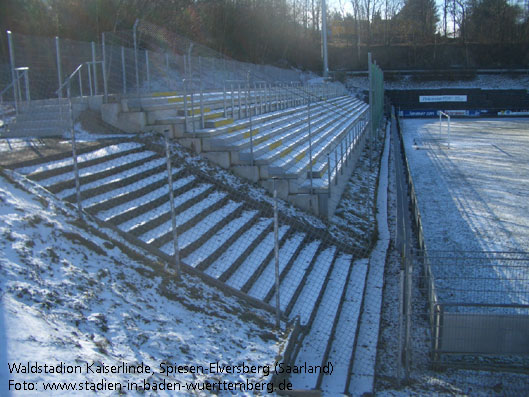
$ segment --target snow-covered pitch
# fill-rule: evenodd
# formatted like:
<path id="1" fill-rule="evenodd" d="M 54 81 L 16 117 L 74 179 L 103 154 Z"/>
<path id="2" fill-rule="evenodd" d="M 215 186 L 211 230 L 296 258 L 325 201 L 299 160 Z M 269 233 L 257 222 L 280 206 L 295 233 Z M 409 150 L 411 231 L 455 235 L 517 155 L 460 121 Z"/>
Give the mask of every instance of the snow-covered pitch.
<path id="1" fill-rule="evenodd" d="M 452 119 L 450 137 L 446 130 L 446 122 L 441 133 L 438 119 L 405 119 L 400 121 L 404 144 L 417 196 L 427 250 L 470 251 L 529 251 L 529 119 L 515 119 Z M 457 275 L 447 274 L 455 269 L 439 266 L 434 270 L 439 288 L 443 286 L 443 279 L 447 287 L 459 290 L 459 299 L 475 301 L 476 296 L 471 296 L 472 289 L 462 283 L 459 288 L 453 284 L 475 279 L 490 280 L 496 291 L 500 283 L 502 292 L 509 295 L 510 303 L 529 304 L 529 261 L 525 260 L 521 266 L 509 267 L 494 263 L 483 267 L 477 274 L 475 265 L 467 270 L 461 267 L 457 269 Z M 490 298 L 481 296 L 482 301 Z"/>

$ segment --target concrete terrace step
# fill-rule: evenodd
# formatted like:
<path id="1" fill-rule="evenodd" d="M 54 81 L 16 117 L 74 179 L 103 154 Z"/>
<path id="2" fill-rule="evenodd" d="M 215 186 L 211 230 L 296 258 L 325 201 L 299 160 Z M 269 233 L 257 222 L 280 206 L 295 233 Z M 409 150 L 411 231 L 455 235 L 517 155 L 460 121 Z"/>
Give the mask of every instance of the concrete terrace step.
<path id="1" fill-rule="evenodd" d="M 290 269 L 286 269 L 283 273 L 286 273 L 280 281 L 280 309 L 284 312 L 289 312 L 296 301 L 299 294 L 304 286 L 306 277 L 311 271 L 318 256 L 318 253 L 321 246 L 321 241 L 315 240 L 309 243 L 306 243 L 296 257 L 294 262 Z M 275 290 L 271 297 L 267 300 L 270 304 L 274 304 L 276 299 Z"/>
<path id="2" fill-rule="evenodd" d="M 226 281 L 238 268 L 241 264 L 270 231 L 273 224 L 272 218 L 259 218 L 250 229 L 245 232 L 215 261 L 205 270 L 205 273 L 219 280 Z"/>
<path id="3" fill-rule="evenodd" d="M 334 261 L 329 280 L 325 289 L 309 332 L 304 339 L 295 361 L 295 365 L 300 366 L 307 362 L 310 365 L 325 365 L 327 361 L 330 341 L 337 322 L 339 310 L 350 274 L 352 255 L 339 254 Z M 289 380 L 293 385 L 295 389 L 301 389 L 310 390 L 319 388 L 319 375 L 316 373 L 293 373 Z"/>
<path id="4" fill-rule="evenodd" d="M 186 183 L 180 185 L 180 191 L 173 191 L 177 196 L 175 199 L 175 209 L 179 214 L 177 221 L 177 227 L 181 232 L 192 223 L 201 215 L 213 211 L 214 207 L 226 199 L 226 195 L 213 192 L 212 185 L 206 184 L 199 184 L 195 186 L 190 183 Z M 143 212 L 136 217 L 129 220 L 119 225 L 120 229 L 137 236 L 143 235 L 154 240 L 162 236 L 166 233 L 165 229 L 169 227 L 169 221 L 171 218 L 169 195 L 166 188 L 166 193 L 161 197 L 165 200 L 160 204 L 148 211 Z"/>
<path id="5" fill-rule="evenodd" d="M 312 269 L 308 276 L 304 281 L 303 288 L 298 297 L 290 312 L 286 311 L 290 318 L 300 316 L 300 324 L 305 325 L 310 324 L 313 316 L 314 309 L 319 301 L 324 289 L 328 277 L 329 271 L 336 255 L 337 251 L 336 247 L 329 247 L 320 251 Z"/>
<path id="6" fill-rule="evenodd" d="M 259 275 L 263 268 L 263 264 L 269 262 L 274 252 L 274 233 L 270 232 L 250 253 L 226 282 L 226 284 L 236 289 L 243 290 L 248 288 Z M 290 227 L 285 224 L 278 229 L 278 238 L 281 242 L 290 228 Z"/>
<path id="7" fill-rule="evenodd" d="M 105 221 L 119 226 L 122 230 L 127 231 L 134 226 L 146 222 L 142 217 L 149 212 L 168 202 L 169 198 L 168 188 L 166 185 L 148 192 L 122 204 L 102 211 L 96 215 Z M 175 194 L 179 192 L 190 190 L 198 183 L 194 176 L 190 175 L 177 180 L 173 182 L 173 190 Z M 213 185 L 205 185 L 211 190 Z M 127 222 L 131 226 L 126 226 Z"/>
<path id="8" fill-rule="evenodd" d="M 129 154 L 136 153 L 144 150 L 143 146 L 139 144 L 132 144 L 127 148 L 118 150 L 116 145 L 114 147 L 114 151 L 111 145 L 94 152 L 91 152 L 90 155 L 86 154 L 79 154 L 77 159 L 78 163 L 78 168 L 80 169 L 95 165 L 103 162 L 113 160 Z M 73 161 L 69 152 L 70 157 L 62 161 L 51 163 L 50 166 L 45 169 L 36 169 L 32 172 L 28 173 L 28 177 L 33 180 L 38 181 L 50 178 L 57 175 L 73 171 Z M 98 152 L 101 155 L 97 155 Z"/>
<path id="9" fill-rule="evenodd" d="M 267 140 L 263 137 L 272 136 L 274 132 L 278 133 L 282 131 L 281 127 L 286 128 L 303 123 L 307 113 L 307 107 L 305 105 L 274 112 L 252 119 L 252 128 L 257 131 L 254 138 L 257 142 L 260 139 Z M 211 148 L 223 149 L 240 150 L 247 147 L 250 143 L 249 124 L 249 119 L 244 119 L 230 129 L 219 130 L 217 136 L 208 141 Z M 323 113 L 324 109 L 320 109 L 320 105 L 313 108 L 317 115 Z M 348 98 L 335 100 L 340 103 L 345 103 L 349 100 Z"/>
<path id="10" fill-rule="evenodd" d="M 363 129 L 367 123 L 367 119 L 363 122 L 363 117 L 367 117 L 367 104 L 358 109 L 357 115 L 353 121 L 354 135 L 352 138 L 350 143 L 354 146 L 357 140 L 359 139 Z M 327 161 L 325 157 L 320 157 L 312 167 L 313 177 L 324 177 L 327 170 Z M 331 162 L 331 166 L 334 166 L 335 159 L 334 156 L 330 158 Z"/>
<path id="11" fill-rule="evenodd" d="M 345 296 L 341 308 L 338 321 L 330 347 L 328 361 L 333 362 L 334 370 L 332 374 L 323 374 L 320 380 L 320 388 L 331 394 L 337 395 L 347 393 L 347 386 L 350 374 L 351 362 L 355 351 L 357 330 L 359 325 L 359 319 L 361 314 L 364 289 L 366 281 L 368 265 L 368 259 L 364 259 L 355 261 L 347 284 Z"/>
<path id="12" fill-rule="evenodd" d="M 316 132 L 312 142 L 312 161 L 313 165 L 318 164 L 323 164 L 323 167 L 318 168 L 316 176 L 323 176 L 326 169 L 326 155 L 336 143 L 340 141 L 357 122 L 357 118 L 351 119 L 332 124 L 331 128 L 321 133 Z M 296 151 L 270 165 L 269 170 L 270 174 L 275 175 L 280 175 L 288 177 L 298 177 L 304 171 L 310 172 L 309 145 L 306 139 L 303 144 L 298 147 Z"/>
<path id="13" fill-rule="evenodd" d="M 185 257 L 195 250 L 216 233 L 226 226 L 229 222 L 242 213 L 243 208 L 243 204 L 229 200 L 227 204 L 213 212 L 199 222 L 197 224 L 180 235 L 178 240 L 181 256 Z M 171 235 L 170 240 L 161 244 L 156 244 L 161 250 L 169 255 L 174 255 L 174 248 Z"/>
<path id="14" fill-rule="evenodd" d="M 79 170 L 79 180 L 81 186 L 119 173 L 125 170 L 133 168 L 158 157 L 157 153 L 146 151 L 130 154 L 120 158 L 120 165 L 115 165 L 112 160 L 99 163 Z M 75 183 L 74 172 L 69 172 L 40 181 L 47 189 L 56 194 L 65 189 L 71 189 L 75 187 Z"/>
<path id="15" fill-rule="evenodd" d="M 274 147 L 270 151 L 263 154 L 256 158 L 255 163 L 262 165 L 269 165 L 268 170 L 269 174 L 281 174 L 284 168 L 288 167 L 291 162 L 296 160 L 299 156 L 304 155 L 308 148 L 309 136 L 307 132 L 307 123 L 305 122 L 294 130 L 283 140 L 278 141 Z M 311 122 L 312 139 L 315 144 L 319 136 L 323 137 L 333 133 L 332 126 L 337 126 L 344 122 L 340 115 L 332 113 L 315 119 Z"/>
<path id="16" fill-rule="evenodd" d="M 150 168 L 140 172 L 129 178 L 128 183 L 124 184 L 120 181 L 112 182 L 98 188 L 87 191 L 83 191 L 82 195 L 84 208 L 91 213 L 98 213 L 118 206 L 136 199 L 167 185 L 167 175 L 163 165 Z M 173 169 L 172 177 L 174 181 L 182 169 Z M 73 200 L 73 196 L 69 196 L 64 199 L 69 201 Z"/>
<path id="17" fill-rule="evenodd" d="M 280 280 L 288 270 L 289 270 L 302 247 L 306 235 L 302 233 L 296 233 L 287 239 L 280 248 L 279 253 L 279 264 Z M 248 292 L 249 295 L 261 300 L 266 301 L 275 290 L 275 259 L 272 259 L 266 266 L 266 267 L 258 278 L 251 287 Z"/>
<path id="18" fill-rule="evenodd" d="M 281 147 L 298 134 L 303 134 L 306 129 L 307 122 L 306 119 L 308 113 L 305 107 L 301 112 L 292 115 L 285 119 L 280 119 L 272 126 L 259 126 L 260 130 L 253 139 L 253 153 L 257 164 L 263 163 L 263 159 L 267 158 L 269 152 Z M 336 115 L 330 114 L 322 106 L 311 111 L 312 123 L 315 129 L 322 125 L 321 123 Z M 248 148 L 250 145 L 250 140 L 248 136 L 244 136 L 244 138 L 231 148 L 240 150 L 239 159 L 247 162 L 252 160 L 251 152 Z M 268 163 L 267 159 L 264 164 Z"/>
<path id="19" fill-rule="evenodd" d="M 10 126 L 8 130 L 3 132 L 1 136 L 8 138 L 21 138 L 25 137 L 34 138 L 55 137 L 59 137 L 63 135 L 67 130 L 66 128 L 48 127 L 32 128 L 28 128 L 23 125 L 15 126 Z"/>
<path id="20" fill-rule="evenodd" d="M 259 212 L 255 210 L 248 210 L 242 212 L 241 216 L 235 219 L 214 235 L 196 250 L 182 260 L 188 265 L 204 271 L 211 263 L 229 248 L 234 242 L 236 240 L 252 226 Z"/>

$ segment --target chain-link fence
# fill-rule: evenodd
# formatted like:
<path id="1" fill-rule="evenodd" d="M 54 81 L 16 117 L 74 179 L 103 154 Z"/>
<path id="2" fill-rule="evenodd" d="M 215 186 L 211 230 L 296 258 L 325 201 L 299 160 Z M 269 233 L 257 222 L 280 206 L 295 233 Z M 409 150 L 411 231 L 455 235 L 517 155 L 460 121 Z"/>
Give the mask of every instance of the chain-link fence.
<path id="1" fill-rule="evenodd" d="M 408 375 L 413 360 L 421 355 L 426 356 L 435 367 L 449 366 L 482 369 L 495 369 L 504 368 L 522 370 L 528 368 L 529 312 L 529 254 L 525 252 L 455 251 L 436 251 L 428 249 L 423 229 L 423 221 L 419 208 L 415 188 L 407 159 L 403 154 L 402 142 L 397 138 L 394 145 L 395 157 L 397 201 L 397 215 L 396 242 L 404 261 L 401 273 L 401 348 L 404 368 Z M 411 206 L 408 214 L 407 196 L 409 190 Z M 415 252 L 415 240 L 420 250 Z M 425 339 L 429 342 L 425 350 Z"/>

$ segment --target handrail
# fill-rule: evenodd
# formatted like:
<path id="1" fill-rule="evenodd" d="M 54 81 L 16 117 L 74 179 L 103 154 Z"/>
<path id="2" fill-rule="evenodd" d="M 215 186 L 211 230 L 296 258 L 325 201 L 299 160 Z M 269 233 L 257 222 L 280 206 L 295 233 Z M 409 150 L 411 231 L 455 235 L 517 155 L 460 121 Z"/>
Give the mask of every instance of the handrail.
<path id="1" fill-rule="evenodd" d="M 19 67 L 13 69 L 14 73 L 15 79 L 10 82 L 0 93 L 0 102 L 3 102 L 3 95 L 10 89 L 14 89 L 14 101 L 16 113 L 18 114 L 18 102 L 20 102 L 22 97 L 19 81 L 22 77 L 24 78 L 25 90 L 25 100 L 29 103 L 31 99 L 30 96 L 29 79 L 28 75 L 29 67 Z"/>
<path id="2" fill-rule="evenodd" d="M 78 74 L 79 81 L 80 95 L 83 96 L 82 87 L 82 80 L 81 73 L 83 66 L 86 66 L 88 71 L 89 86 L 91 95 L 93 91 L 92 82 L 92 73 L 90 69 L 90 66 L 99 64 L 103 65 L 104 70 L 104 66 L 103 61 L 87 61 L 78 65 L 76 69 L 69 75 L 55 92 L 56 95 L 60 95 L 60 94 L 65 87 L 68 88 L 73 78 Z M 96 84 L 96 82 L 93 83 Z M 95 74 L 95 69 L 94 72 Z"/>

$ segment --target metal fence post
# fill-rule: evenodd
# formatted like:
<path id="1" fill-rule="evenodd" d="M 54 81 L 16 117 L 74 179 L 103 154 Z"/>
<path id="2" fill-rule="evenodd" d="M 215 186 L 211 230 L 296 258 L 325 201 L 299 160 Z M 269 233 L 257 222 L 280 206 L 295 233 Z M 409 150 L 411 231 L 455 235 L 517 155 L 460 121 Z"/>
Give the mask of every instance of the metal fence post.
<path id="1" fill-rule="evenodd" d="M 82 209 L 81 198 L 80 185 L 77 155 L 76 141 L 74 123 L 73 114 L 73 110 L 71 98 L 71 91 L 70 84 L 68 81 L 67 88 L 67 93 L 69 108 L 70 128 L 72 139 L 72 153 L 74 169 L 75 184 L 76 192 L 76 196 L 79 215 L 80 218 L 83 218 Z"/>
<path id="2" fill-rule="evenodd" d="M 94 84 L 94 95 L 97 95 L 97 88 L 98 84 L 97 77 L 97 72 L 96 67 L 97 69 L 96 58 L 96 54 L 95 43 L 92 41 L 91 43 L 92 57 L 93 78 Z"/>
<path id="3" fill-rule="evenodd" d="M 137 92 L 138 94 L 140 89 L 139 82 L 139 76 L 138 59 L 138 55 L 137 34 L 137 24 L 139 23 L 139 19 L 137 19 L 134 24 L 133 27 L 133 34 L 134 54 L 135 66 L 135 70 L 136 86 Z"/>
<path id="4" fill-rule="evenodd" d="M 16 80 L 17 78 L 15 70 L 15 66 L 14 47 L 12 41 L 12 33 L 11 31 L 7 31 L 10 62 L 11 73 L 13 88 L 13 90 L 15 106 L 16 113 L 18 114 L 18 104 L 17 97 Z"/>
<path id="5" fill-rule="evenodd" d="M 275 268 L 275 278 L 276 300 L 276 325 L 279 329 L 280 323 L 280 283 L 279 276 L 280 278 L 279 269 L 279 252 L 278 229 L 278 218 L 277 199 L 276 178 L 274 178 L 274 187 L 273 185 L 274 191 L 274 246 Z"/>
<path id="6" fill-rule="evenodd" d="M 178 234 L 176 222 L 176 215 L 174 203 L 174 196 L 172 178 L 172 170 L 169 143 L 168 137 L 165 133 L 164 135 L 166 154 L 166 158 L 168 177 L 168 184 L 170 201 L 171 213 L 171 217 L 173 238 L 174 256 L 176 277 L 179 278 L 180 276 L 180 257 L 178 241 Z M 166 270 L 171 271 L 167 268 L 166 266 Z"/>
<path id="7" fill-rule="evenodd" d="M 313 167 L 312 162 L 313 164 L 312 155 L 312 145 L 311 124 L 311 104 L 309 99 L 307 106 L 308 116 L 308 124 L 309 146 L 309 150 L 310 172 L 310 193 L 312 197 L 313 191 Z"/>
<path id="8" fill-rule="evenodd" d="M 121 51 L 122 71 L 122 78 L 123 90 L 123 94 L 126 94 L 127 92 L 127 87 L 126 70 L 125 53 L 125 49 L 122 45 L 121 47 Z"/>
<path id="9" fill-rule="evenodd" d="M 328 197 L 331 197 L 331 170 L 330 157 L 330 153 L 327 153 L 327 164 L 328 182 Z"/>
<path id="10" fill-rule="evenodd" d="M 108 102 L 108 88 L 107 83 L 106 62 L 106 57 L 105 36 L 105 32 L 103 32 L 102 35 L 102 70 L 103 82 L 104 98 L 104 102 Z"/>
<path id="11" fill-rule="evenodd" d="M 59 37 L 57 36 L 55 37 L 56 57 L 57 67 L 59 94 L 58 93 L 59 99 L 62 99 L 62 89 L 59 88 L 62 87 L 62 76 L 61 63 L 60 48 Z"/>
<path id="12" fill-rule="evenodd" d="M 149 54 L 149 50 L 145 50 L 145 54 L 146 72 L 147 86 L 149 91 L 151 91 L 151 87 L 150 72 Z"/>

